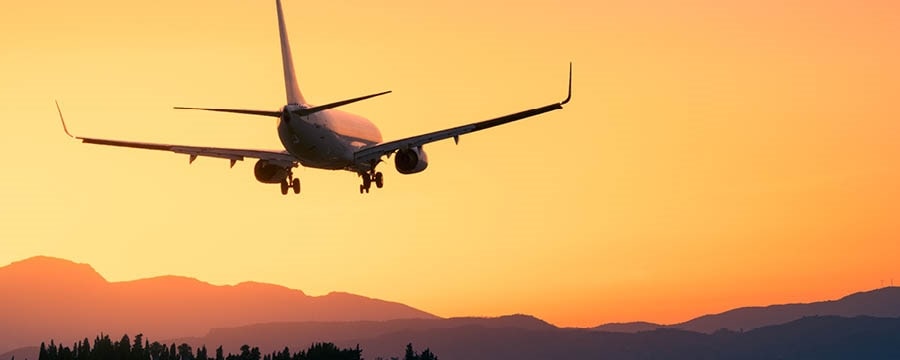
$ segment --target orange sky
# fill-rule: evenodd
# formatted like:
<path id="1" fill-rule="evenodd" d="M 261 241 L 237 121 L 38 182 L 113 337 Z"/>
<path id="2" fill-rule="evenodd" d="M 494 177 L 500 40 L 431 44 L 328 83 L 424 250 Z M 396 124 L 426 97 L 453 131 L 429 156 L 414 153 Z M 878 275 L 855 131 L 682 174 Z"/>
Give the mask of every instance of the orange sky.
<path id="1" fill-rule="evenodd" d="M 284 101 L 274 4 L 268 1 L 9 1 L 0 14 L 0 150 L 5 156 L 0 197 L 0 265 L 42 253 L 91 264 L 110 281 L 169 274 L 187 275 L 222 285 L 252 280 L 282 284 L 314 295 L 339 290 L 401 302 L 444 316 L 529 313 L 561 326 L 592 326 L 603 322 L 641 320 L 669 323 L 737 306 L 833 298 L 900 278 L 895 258 L 900 250 L 900 101 L 900 8 L 895 1 L 651 1 L 349 1 L 339 2 L 286 0 L 284 7 L 302 89 L 309 102 L 323 103 L 390 89 L 394 94 L 346 107 L 378 123 L 386 140 L 488 118 L 560 100 L 565 94 L 566 64 L 575 62 L 575 98 L 566 109 L 510 125 L 427 146 L 431 164 L 424 173 L 406 176 L 385 165 L 386 188 L 361 197 L 354 173 L 302 169 L 303 195 L 282 197 L 277 187 L 254 182 L 251 160 L 228 169 L 227 160 L 201 159 L 189 166 L 186 155 L 82 145 L 62 134 L 52 101 L 59 99 L 74 134 L 183 144 L 279 149 L 272 119 L 170 110 L 177 105 L 278 109 Z"/>

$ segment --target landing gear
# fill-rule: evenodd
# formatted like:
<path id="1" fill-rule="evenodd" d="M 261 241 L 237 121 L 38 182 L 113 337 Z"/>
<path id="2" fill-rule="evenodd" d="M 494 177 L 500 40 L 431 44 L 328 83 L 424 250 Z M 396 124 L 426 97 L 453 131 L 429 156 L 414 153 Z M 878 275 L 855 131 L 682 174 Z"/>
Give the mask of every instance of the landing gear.
<path id="1" fill-rule="evenodd" d="M 370 189 L 373 182 L 374 182 L 377 188 L 382 188 L 384 184 L 383 181 L 383 174 L 380 172 L 375 172 L 373 170 L 367 173 L 359 173 L 362 178 L 362 183 L 359 188 L 361 193 L 368 193 Z"/>
<path id="2" fill-rule="evenodd" d="M 282 195 L 288 195 L 289 190 L 293 190 L 294 194 L 300 194 L 301 189 L 300 182 L 299 178 L 294 178 L 292 174 L 293 173 L 289 173 L 287 177 L 280 182 Z"/>

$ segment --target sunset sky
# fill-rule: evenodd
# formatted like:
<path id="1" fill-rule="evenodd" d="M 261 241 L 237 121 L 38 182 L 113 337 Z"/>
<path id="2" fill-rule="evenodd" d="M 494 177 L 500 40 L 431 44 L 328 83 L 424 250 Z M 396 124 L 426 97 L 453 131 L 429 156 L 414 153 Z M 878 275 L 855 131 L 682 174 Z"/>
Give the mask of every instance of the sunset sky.
<path id="1" fill-rule="evenodd" d="M 71 131 L 77 135 L 192 145 L 280 149 L 273 118 L 171 110 L 172 106 L 234 107 L 278 110 L 285 101 L 274 1 L 7 1 L 0 12 L 0 150 L 5 158 L 0 180 L 0 266 L 39 254 L 88 263 L 112 282 L 176 273 L 223 285 L 250 280 L 280 284 L 314 295 L 343 291 L 399 302 L 442 316 L 489 316 L 526 312 L 560 326 L 592 326 L 607 322 L 640 320 L 673 323 L 738 306 L 830 299 L 900 279 L 900 13 L 898 1 L 497 1 L 314 1 L 284 0 L 285 14 L 302 91 L 309 102 L 320 104 L 391 89 L 393 94 L 345 107 L 376 122 L 387 141 L 556 102 L 564 98 L 568 61 L 574 61 L 574 99 L 565 109 L 497 128 L 426 146 L 431 165 L 422 174 L 400 175 L 390 162 L 382 165 L 386 187 L 360 196 L 356 174 L 312 169 L 296 170 L 304 185 L 301 196 L 281 196 L 278 187 L 255 182 L 252 159 L 229 169 L 227 160 L 202 158 L 189 165 L 186 155 L 81 144 L 62 133 L 53 100 L 59 100 Z"/>

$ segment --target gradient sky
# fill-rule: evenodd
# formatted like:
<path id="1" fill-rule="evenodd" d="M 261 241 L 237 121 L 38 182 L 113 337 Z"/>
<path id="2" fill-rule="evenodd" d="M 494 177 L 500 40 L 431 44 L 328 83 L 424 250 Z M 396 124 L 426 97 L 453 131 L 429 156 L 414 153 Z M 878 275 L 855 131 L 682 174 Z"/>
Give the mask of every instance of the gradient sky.
<path id="1" fill-rule="evenodd" d="M 324 103 L 385 90 L 395 93 L 345 107 L 374 121 L 388 140 L 484 119 L 560 100 L 565 95 L 566 63 L 575 61 L 574 100 L 566 109 L 505 126 L 426 146 L 431 163 L 426 172 L 405 176 L 384 165 L 386 187 L 361 197 L 354 173 L 299 169 L 304 194 L 282 197 L 277 186 L 256 183 L 249 160 L 229 169 L 226 160 L 202 158 L 189 166 L 186 155 L 79 144 L 62 134 L 52 100 L 59 99 L 72 132 L 78 135 L 198 145 L 280 149 L 272 118 L 171 110 L 172 105 L 277 109 L 285 102 L 273 1 L 83 1 L 6 2 L 0 15 L 0 149 L 5 157 L 0 179 L 0 265 L 41 254 L 88 263 L 113 282 L 174 273 L 226 285 L 251 280 L 281 284 L 316 295 L 338 290 L 405 303 L 441 316 L 529 313 L 561 326 L 591 326 L 606 322 L 640 320 L 670 323 L 738 306 L 826 299 L 900 280 L 900 166 L 900 5 L 895 1 L 430 1 L 284 1 L 285 13 L 302 90 L 311 103 Z"/>

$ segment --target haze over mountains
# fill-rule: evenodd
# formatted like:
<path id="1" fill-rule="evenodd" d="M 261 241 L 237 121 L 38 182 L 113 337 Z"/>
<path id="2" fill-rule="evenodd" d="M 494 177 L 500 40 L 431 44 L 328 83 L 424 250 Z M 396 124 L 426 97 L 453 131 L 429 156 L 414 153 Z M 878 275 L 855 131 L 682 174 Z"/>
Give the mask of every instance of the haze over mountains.
<path id="1" fill-rule="evenodd" d="M 277 285 L 248 282 L 232 286 L 216 286 L 186 277 L 167 276 L 123 282 L 108 282 L 89 265 L 48 257 L 34 257 L 0 268 L 0 293 L 5 297 L 0 304 L 0 354 L 15 348 L 37 345 L 50 339 L 65 343 L 99 334 L 143 333 L 147 336 L 156 339 L 203 335 L 211 328 L 231 327 L 260 323 L 291 321 L 343 321 L 409 319 L 436 319 L 434 315 L 401 304 L 344 293 L 336 293 L 315 297 Z"/>
<path id="2" fill-rule="evenodd" d="M 116 337 L 141 333 L 151 341 L 213 347 L 221 346 L 234 353 L 243 343 L 259 347 L 265 353 L 289 346 L 296 351 L 314 342 L 332 342 L 345 347 L 362 346 L 365 359 L 395 356 L 409 341 L 421 348 L 429 347 L 443 360 L 511 358 L 523 359 L 630 358 L 848 358 L 863 354 L 865 358 L 900 358 L 900 287 L 891 287 L 853 294 L 835 301 L 741 308 L 669 326 L 647 323 L 609 324 L 590 329 L 559 328 L 531 316 L 517 315 L 494 318 L 461 318 L 443 319 L 405 305 L 343 293 L 314 297 L 281 286 L 251 282 L 232 286 L 216 286 L 186 277 L 168 276 L 124 282 L 108 282 L 88 265 L 47 257 L 36 257 L 0 267 L 0 322 L 0 360 L 12 358 L 37 360 L 37 345 L 51 339 L 62 345 L 103 333 Z"/>

